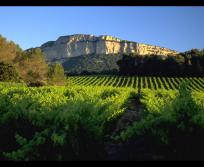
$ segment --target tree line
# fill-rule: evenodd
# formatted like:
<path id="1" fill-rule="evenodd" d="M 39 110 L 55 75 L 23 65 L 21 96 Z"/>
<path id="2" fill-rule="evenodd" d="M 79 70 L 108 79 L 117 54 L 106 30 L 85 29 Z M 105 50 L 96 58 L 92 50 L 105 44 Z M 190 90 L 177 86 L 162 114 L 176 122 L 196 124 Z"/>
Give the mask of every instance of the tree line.
<path id="1" fill-rule="evenodd" d="M 145 56 L 134 54 L 124 54 L 121 60 L 120 59 L 117 63 L 119 67 L 119 73 L 122 75 L 137 75 L 158 76 L 204 76 L 204 49 L 200 50 L 196 49 L 192 49 L 192 50 L 177 54 L 176 56 L 170 55 L 166 56 L 154 55 L 145 55 Z"/>
<path id="2" fill-rule="evenodd" d="M 64 69 L 60 63 L 52 64 L 50 64 L 46 63 L 44 56 L 40 48 L 32 48 L 28 50 L 24 51 L 20 48 L 20 46 L 16 44 L 12 41 L 8 41 L 7 39 L 0 35 L 0 81 L 15 82 L 21 82 L 25 83 L 30 86 L 52 85 L 64 85 L 65 83 Z"/>

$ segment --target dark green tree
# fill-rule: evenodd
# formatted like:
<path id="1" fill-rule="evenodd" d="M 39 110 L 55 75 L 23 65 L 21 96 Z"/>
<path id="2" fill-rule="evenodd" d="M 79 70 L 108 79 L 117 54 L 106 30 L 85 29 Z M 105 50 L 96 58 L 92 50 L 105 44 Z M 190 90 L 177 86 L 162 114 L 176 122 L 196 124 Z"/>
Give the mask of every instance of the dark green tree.
<path id="1" fill-rule="evenodd" d="M 64 73 L 64 69 L 62 65 L 60 64 L 62 63 L 58 63 L 50 65 L 48 73 L 48 80 L 49 84 L 54 85 L 64 85 L 65 83 L 66 78 Z"/>

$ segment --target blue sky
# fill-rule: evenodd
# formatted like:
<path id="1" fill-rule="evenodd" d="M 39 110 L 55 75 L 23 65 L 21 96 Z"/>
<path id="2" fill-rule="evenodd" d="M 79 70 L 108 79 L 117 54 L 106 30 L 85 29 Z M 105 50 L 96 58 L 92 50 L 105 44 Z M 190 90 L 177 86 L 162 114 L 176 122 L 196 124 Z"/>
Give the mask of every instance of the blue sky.
<path id="1" fill-rule="evenodd" d="M 83 6 L 73 7 L 0 7 L 0 34 L 17 43 L 24 49 L 39 46 L 44 43 L 51 40 L 56 40 L 59 36 L 75 34 L 110 35 L 127 40 L 166 47 L 179 51 L 185 51 L 193 48 L 197 48 L 199 49 L 204 48 L 204 7 L 135 7 L 87 7 Z"/>

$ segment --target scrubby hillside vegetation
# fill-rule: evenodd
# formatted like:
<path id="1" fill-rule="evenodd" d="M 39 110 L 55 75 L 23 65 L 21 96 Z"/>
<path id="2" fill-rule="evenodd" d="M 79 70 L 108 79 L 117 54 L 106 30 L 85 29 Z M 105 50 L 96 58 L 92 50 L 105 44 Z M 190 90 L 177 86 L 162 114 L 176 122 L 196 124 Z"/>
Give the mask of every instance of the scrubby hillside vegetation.
<path id="1" fill-rule="evenodd" d="M 122 55 L 116 54 L 110 54 L 108 55 L 104 54 L 96 55 L 90 54 L 92 55 L 83 55 L 81 56 L 68 58 L 63 64 L 63 66 L 65 70 L 65 72 L 72 75 L 87 74 L 117 74 L 119 70 L 117 63 L 118 60 L 122 59 Z"/>

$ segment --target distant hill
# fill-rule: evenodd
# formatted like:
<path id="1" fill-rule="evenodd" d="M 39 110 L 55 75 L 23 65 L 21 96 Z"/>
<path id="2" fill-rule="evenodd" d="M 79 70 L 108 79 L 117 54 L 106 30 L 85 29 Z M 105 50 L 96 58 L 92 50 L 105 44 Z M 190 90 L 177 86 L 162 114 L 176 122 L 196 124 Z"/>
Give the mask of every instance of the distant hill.
<path id="1" fill-rule="evenodd" d="M 57 61 L 62 63 L 64 67 L 66 72 L 71 73 L 92 73 L 104 72 L 109 71 L 110 72 L 119 70 L 118 69 L 116 62 L 120 59 L 122 54 L 131 54 L 148 55 L 152 54 L 165 56 L 170 55 L 177 55 L 179 52 L 166 48 L 162 47 L 144 44 L 139 43 L 120 39 L 112 36 L 104 35 L 97 37 L 93 35 L 79 34 L 74 35 L 62 36 L 55 41 L 49 41 L 40 46 L 41 49 L 44 54 L 47 61 L 53 63 Z"/>
<path id="2" fill-rule="evenodd" d="M 47 60 L 52 61 L 55 59 L 61 60 L 63 62 L 66 58 L 79 56 L 84 55 L 88 55 L 93 54 L 91 55 L 104 54 L 124 54 L 135 53 L 141 55 L 151 54 L 162 55 L 166 55 L 170 54 L 173 55 L 178 53 L 178 52 L 167 48 L 156 46 L 138 43 L 139 42 L 135 42 L 124 40 L 110 36 L 104 35 L 97 37 L 93 35 L 76 34 L 74 35 L 63 36 L 59 37 L 56 41 L 51 41 L 47 42 L 40 46 L 41 49 L 45 55 Z"/>

